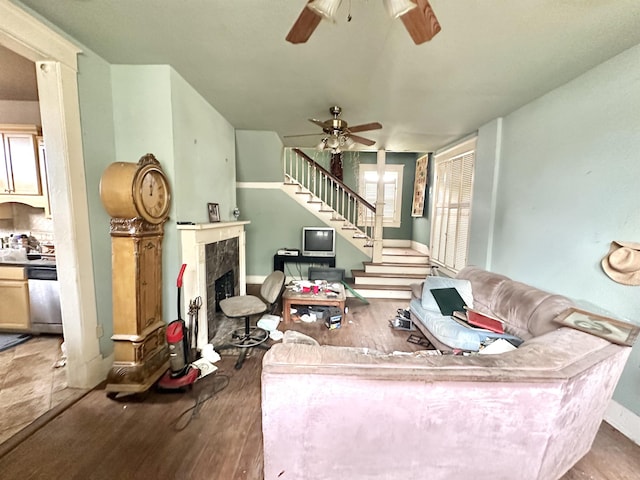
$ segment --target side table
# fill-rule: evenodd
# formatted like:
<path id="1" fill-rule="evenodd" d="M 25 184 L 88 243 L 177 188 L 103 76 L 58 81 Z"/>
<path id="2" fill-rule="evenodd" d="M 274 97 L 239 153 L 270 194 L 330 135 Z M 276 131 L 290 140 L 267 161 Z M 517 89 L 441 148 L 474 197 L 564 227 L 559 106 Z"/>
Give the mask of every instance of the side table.
<path id="1" fill-rule="evenodd" d="M 282 296 L 283 304 L 282 312 L 283 322 L 290 322 L 290 311 L 292 305 L 319 306 L 334 306 L 339 308 L 344 314 L 346 297 L 344 286 L 340 284 L 333 290 L 337 290 L 334 295 L 323 292 L 315 294 L 311 292 L 306 293 L 298 292 L 288 289 L 286 289 Z"/>

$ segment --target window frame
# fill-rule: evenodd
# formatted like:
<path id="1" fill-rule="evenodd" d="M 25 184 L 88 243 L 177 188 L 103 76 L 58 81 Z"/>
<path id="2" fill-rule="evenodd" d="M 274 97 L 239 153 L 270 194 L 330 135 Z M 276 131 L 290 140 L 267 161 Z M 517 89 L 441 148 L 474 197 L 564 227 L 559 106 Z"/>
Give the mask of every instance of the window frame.
<path id="1" fill-rule="evenodd" d="M 454 275 L 467 265 L 469 246 L 473 190 L 477 135 L 434 155 L 434 186 L 431 210 L 431 234 L 430 243 L 431 261 L 441 267 L 443 271 Z"/>
<path id="2" fill-rule="evenodd" d="M 384 164 L 385 173 L 393 173 L 396 175 L 394 209 L 393 218 L 383 217 L 383 227 L 393 227 L 398 228 L 401 226 L 402 212 L 402 196 L 404 165 L 400 164 Z M 373 205 L 376 205 L 376 199 L 372 201 L 365 196 L 365 187 L 367 183 L 376 185 L 376 194 L 377 192 L 377 183 L 365 181 L 365 174 L 370 172 L 377 173 L 377 164 L 360 164 L 358 174 L 358 194 Z M 358 226 L 364 226 L 363 215 L 359 213 L 358 218 Z"/>

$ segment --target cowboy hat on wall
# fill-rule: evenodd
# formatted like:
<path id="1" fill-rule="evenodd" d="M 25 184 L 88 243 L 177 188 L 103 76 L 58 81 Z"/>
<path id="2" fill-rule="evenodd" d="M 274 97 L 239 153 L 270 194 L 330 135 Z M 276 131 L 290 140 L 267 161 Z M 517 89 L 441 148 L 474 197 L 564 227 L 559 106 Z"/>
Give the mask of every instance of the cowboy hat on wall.
<path id="1" fill-rule="evenodd" d="M 625 285 L 640 285 L 640 243 L 630 242 L 612 241 L 609 252 L 602 260 L 601 264 L 604 271 L 612 280 Z"/>

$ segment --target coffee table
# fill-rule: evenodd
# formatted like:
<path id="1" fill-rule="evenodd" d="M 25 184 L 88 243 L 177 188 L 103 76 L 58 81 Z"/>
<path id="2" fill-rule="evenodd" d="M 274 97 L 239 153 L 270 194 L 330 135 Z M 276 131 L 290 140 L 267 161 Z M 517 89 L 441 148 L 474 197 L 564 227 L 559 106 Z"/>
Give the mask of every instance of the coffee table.
<path id="1" fill-rule="evenodd" d="M 339 308 L 342 314 L 344 313 L 346 297 L 344 286 L 338 283 L 332 290 L 336 290 L 335 295 L 333 295 L 322 292 L 315 294 L 311 292 L 308 293 L 296 292 L 290 289 L 286 289 L 282 296 L 283 302 L 282 314 L 283 322 L 290 322 L 290 311 L 292 305 L 319 306 L 334 306 Z"/>

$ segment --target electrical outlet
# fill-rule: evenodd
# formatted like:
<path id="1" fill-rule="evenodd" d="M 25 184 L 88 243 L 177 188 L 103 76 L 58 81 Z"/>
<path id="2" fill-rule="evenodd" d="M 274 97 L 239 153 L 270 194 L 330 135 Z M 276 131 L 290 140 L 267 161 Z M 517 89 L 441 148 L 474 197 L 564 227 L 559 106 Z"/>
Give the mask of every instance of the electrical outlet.
<path id="1" fill-rule="evenodd" d="M 104 334 L 104 330 L 102 325 L 97 325 L 96 328 L 96 334 L 97 338 L 102 338 Z"/>

